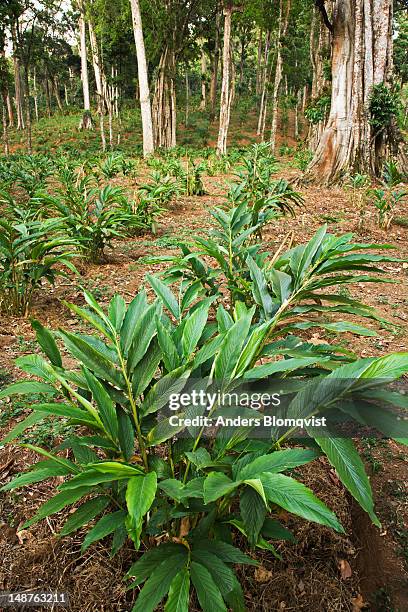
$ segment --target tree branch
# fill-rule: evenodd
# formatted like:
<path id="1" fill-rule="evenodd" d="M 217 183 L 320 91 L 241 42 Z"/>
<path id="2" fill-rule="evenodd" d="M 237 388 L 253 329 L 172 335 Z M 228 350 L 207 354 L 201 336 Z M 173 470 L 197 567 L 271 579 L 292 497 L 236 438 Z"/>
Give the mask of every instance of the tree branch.
<path id="1" fill-rule="evenodd" d="M 332 34 L 334 30 L 333 25 L 330 21 L 327 13 L 324 0 L 315 0 L 315 5 L 320 12 L 322 16 L 323 21 L 326 26 Z"/>

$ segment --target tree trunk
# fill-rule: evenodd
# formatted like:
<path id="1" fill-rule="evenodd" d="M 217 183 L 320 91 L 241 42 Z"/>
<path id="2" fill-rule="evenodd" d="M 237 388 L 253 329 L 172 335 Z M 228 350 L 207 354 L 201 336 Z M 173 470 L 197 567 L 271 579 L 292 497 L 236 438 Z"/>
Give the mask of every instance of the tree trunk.
<path id="1" fill-rule="evenodd" d="M 207 88 L 206 84 L 207 72 L 207 57 L 204 49 L 204 45 L 202 43 L 201 50 L 201 99 L 200 103 L 199 110 L 203 111 L 206 109 L 206 105 L 207 97 L 206 92 Z"/>
<path id="2" fill-rule="evenodd" d="M 218 72 L 218 68 L 220 51 L 220 27 L 221 15 L 219 11 L 217 11 L 216 20 L 215 34 L 214 49 L 212 61 L 210 91 L 211 119 L 213 120 L 215 117 L 216 106 L 217 96 Z"/>
<path id="3" fill-rule="evenodd" d="M 263 37 L 263 32 L 260 28 L 259 33 L 257 52 L 257 59 L 256 82 L 256 87 L 255 91 L 257 96 L 261 95 L 262 89 L 262 59 Z"/>
<path id="4" fill-rule="evenodd" d="M 88 22 L 88 28 L 91 51 L 95 80 L 97 97 L 97 105 L 98 113 L 105 113 L 105 102 L 106 80 L 101 60 L 94 28 L 91 19 Z"/>
<path id="5" fill-rule="evenodd" d="M 38 93 L 37 82 L 36 73 L 36 69 L 34 66 L 33 77 L 33 97 L 34 103 L 35 117 L 37 122 L 39 121 L 38 104 Z"/>
<path id="6" fill-rule="evenodd" d="M 6 109 L 7 105 L 6 96 L 7 95 L 3 96 L 2 115 L 3 137 L 4 148 L 4 152 L 5 156 L 9 155 L 8 129 L 7 124 L 7 111 Z"/>
<path id="7" fill-rule="evenodd" d="M 174 78 L 175 78 L 175 53 L 172 47 L 166 47 L 161 55 L 155 87 L 155 91 L 153 101 L 153 124 L 154 142 L 156 147 L 171 148 L 176 146 L 176 98 Z"/>
<path id="8" fill-rule="evenodd" d="M 377 175 L 382 165 L 384 153 L 384 140 L 380 134 L 376 136 L 370 124 L 367 110 L 372 87 L 377 84 L 389 82 L 392 68 L 392 0 L 336 0 L 333 13 L 332 74 L 331 107 L 328 120 L 313 159 L 306 173 L 306 178 L 328 183 L 336 181 L 347 172 L 358 172 Z"/>
<path id="9" fill-rule="evenodd" d="M 280 0 L 279 16 L 278 35 L 276 58 L 276 64 L 274 86 L 272 97 L 272 121 L 270 138 L 271 146 L 271 152 L 274 153 L 275 149 L 277 129 L 279 98 L 279 92 L 282 79 L 282 62 L 283 64 L 281 49 L 282 51 L 282 40 L 286 35 L 288 25 L 291 0 Z"/>
<path id="10" fill-rule="evenodd" d="M 21 130 L 25 128 L 23 112 L 22 101 L 21 75 L 21 68 L 19 58 L 15 54 L 14 50 L 13 61 L 14 70 L 15 92 L 15 103 L 17 118 L 17 130 Z"/>
<path id="11" fill-rule="evenodd" d="M 48 76 L 46 76 L 43 84 L 45 93 L 46 109 L 47 113 L 47 117 L 50 118 L 51 116 L 51 105 L 50 92 L 49 81 L 47 77 Z"/>
<path id="12" fill-rule="evenodd" d="M 143 139 L 143 152 L 144 156 L 148 156 L 154 152 L 153 126 L 148 78 L 147 66 L 140 8 L 138 0 L 130 0 L 132 13 L 133 27 L 136 50 L 138 67 L 139 94 L 142 123 Z"/>
<path id="13" fill-rule="evenodd" d="M 57 106 L 62 114 L 64 112 L 64 108 L 60 97 L 59 90 L 59 85 L 58 81 L 56 77 L 55 76 L 52 82 L 54 91 L 55 98 L 57 102 Z"/>
<path id="14" fill-rule="evenodd" d="M 33 154 L 32 153 L 32 138 L 31 119 L 30 96 L 29 70 L 29 66 L 26 64 L 24 67 L 25 102 L 26 120 L 27 142 L 27 150 L 29 155 Z"/>
<path id="15" fill-rule="evenodd" d="M 86 39 L 86 25 L 84 17 L 81 12 L 79 19 L 80 46 L 81 64 L 81 77 L 83 93 L 84 112 L 79 125 L 79 129 L 93 129 L 93 122 L 91 114 L 90 105 L 89 83 L 88 74 Z"/>
<path id="16" fill-rule="evenodd" d="M 270 39 L 271 33 L 268 31 L 265 36 L 265 41 L 263 65 L 260 70 L 260 82 L 259 84 L 261 92 L 261 96 L 259 110 L 257 133 L 258 136 L 261 136 L 261 140 L 264 141 L 264 134 L 266 118 L 267 104 L 267 88 L 269 81 L 271 68 L 269 55 L 270 53 Z"/>
<path id="17" fill-rule="evenodd" d="M 185 105 L 185 126 L 187 129 L 189 122 L 189 104 L 190 92 L 189 79 L 187 67 L 186 66 L 185 77 L 185 100 L 186 98 Z"/>
<path id="18" fill-rule="evenodd" d="M 10 94 L 11 93 L 7 92 L 6 101 L 8 116 L 8 123 L 10 127 L 14 127 L 14 115 L 12 103 L 11 99 Z"/>
<path id="19" fill-rule="evenodd" d="M 223 73 L 220 106 L 220 112 L 219 129 L 217 147 L 217 155 L 220 156 L 226 154 L 227 137 L 229 128 L 231 104 L 231 90 L 230 75 L 231 71 L 230 60 L 231 36 L 232 6 L 229 5 L 224 8 L 224 28 L 223 51 Z"/>

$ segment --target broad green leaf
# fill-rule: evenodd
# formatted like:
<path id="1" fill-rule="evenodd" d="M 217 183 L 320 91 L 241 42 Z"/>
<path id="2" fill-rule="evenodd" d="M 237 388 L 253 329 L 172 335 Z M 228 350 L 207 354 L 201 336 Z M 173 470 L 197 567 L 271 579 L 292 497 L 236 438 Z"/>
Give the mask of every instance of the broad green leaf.
<path id="1" fill-rule="evenodd" d="M 120 333 L 121 347 L 125 356 L 127 356 L 130 347 L 132 343 L 134 334 L 137 324 L 148 305 L 145 291 L 141 291 L 132 301 L 129 305 L 124 318 Z"/>
<path id="2" fill-rule="evenodd" d="M 245 487 L 242 491 L 240 497 L 240 512 L 242 520 L 250 542 L 253 547 L 256 543 L 265 519 L 267 509 L 263 500 L 259 494 L 252 487 Z"/>
<path id="3" fill-rule="evenodd" d="M 272 316 L 274 309 L 274 305 L 267 286 L 263 273 L 254 260 L 248 255 L 246 262 L 249 269 L 252 281 L 253 281 L 252 288 L 253 295 L 256 303 L 261 306 L 264 313 L 264 317 L 268 319 Z"/>
<path id="4" fill-rule="evenodd" d="M 87 534 L 83 542 L 81 549 L 82 554 L 86 550 L 95 542 L 100 540 L 114 532 L 120 525 L 124 523 L 126 515 L 125 511 L 120 510 L 116 512 L 104 515 Z"/>
<path id="5" fill-rule="evenodd" d="M 264 472 L 261 477 L 267 499 L 288 511 L 301 517 L 314 522 L 328 526 L 343 534 L 344 530 L 334 513 L 303 484 L 293 479 L 282 474 L 275 474 Z"/>
<path id="6" fill-rule="evenodd" d="M 124 382 L 122 374 L 118 371 L 113 363 L 107 359 L 104 353 L 99 351 L 88 341 L 76 334 L 60 330 L 60 334 L 68 351 L 87 368 L 101 378 L 108 381 L 119 388 L 124 388 Z"/>
<path id="7" fill-rule="evenodd" d="M 46 413 L 48 415 L 52 415 L 63 416 L 71 419 L 75 419 L 89 422 L 94 423 L 94 421 L 90 419 L 89 413 L 86 412 L 75 406 L 61 403 L 42 403 L 40 404 L 33 404 L 30 406 L 34 411 L 38 411 Z"/>
<path id="8" fill-rule="evenodd" d="M 247 315 L 239 318 L 227 332 L 224 338 L 214 363 L 214 374 L 216 379 L 227 384 L 230 380 L 243 346 L 248 334 L 254 311 L 254 307 Z"/>
<path id="9" fill-rule="evenodd" d="M 57 476 L 63 476 L 71 474 L 70 473 L 69 469 L 57 464 L 53 467 L 38 469 L 34 469 L 28 472 L 21 474 L 5 485 L 0 490 L 3 491 L 11 490 L 25 486 L 33 483 L 40 482 L 49 478 L 53 478 Z"/>
<path id="10" fill-rule="evenodd" d="M 291 532 L 280 524 L 279 521 L 270 518 L 266 518 L 263 524 L 261 531 L 262 535 L 267 539 L 285 540 L 293 542 L 297 542 L 295 538 Z"/>
<path id="11" fill-rule="evenodd" d="M 165 612 L 188 612 L 189 608 L 190 582 L 190 578 L 189 571 L 184 567 L 173 579 L 170 586 L 168 598 L 165 607 Z"/>
<path id="12" fill-rule="evenodd" d="M 171 371 L 177 368 L 180 364 L 180 357 L 173 339 L 168 330 L 162 323 L 159 318 L 156 318 L 157 336 L 158 342 L 161 349 L 163 361 L 168 371 Z"/>
<path id="13" fill-rule="evenodd" d="M 161 305 L 159 302 L 155 302 L 145 310 L 138 321 L 133 332 L 133 340 L 128 352 L 128 356 L 127 369 L 130 374 L 145 356 L 153 337 L 156 333 L 156 318 L 160 315 Z"/>
<path id="14" fill-rule="evenodd" d="M 158 344 L 156 339 L 153 339 L 150 344 L 145 354 L 133 371 L 132 378 L 132 388 L 134 396 L 137 397 L 143 393 L 151 382 L 156 372 L 162 356 L 162 351 Z"/>
<path id="15" fill-rule="evenodd" d="M 272 453 L 258 457 L 238 471 L 235 476 L 236 479 L 244 480 L 251 478 L 258 478 L 262 472 L 268 472 L 275 473 L 288 470 L 307 463 L 314 460 L 319 455 L 314 450 L 302 449 L 286 449 L 281 451 L 276 451 Z"/>
<path id="16" fill-rule="evenodd" d="M 215 501 L 221 497 L 230 493 L 242 483 L 240 482 L 234 482 L 226 475 L 220 472 L 211 472 L 206 478 L 204 482 L 204 503 L 206 504 Z"/>
<path id="17" fill-rule="evenodd" d="M 401 352 L 399 353 L 394 353 L 375 359 L 360 377 L 365 378 L 372 378 L 392 380 L 397 379 L 407 373 L 408 369 L 408 352 Z"/>
<path id="18" fill-rule="evenodd" d="M 138 545 L 139 543 L 139 527 L 145 514 L 148 512 L 155 498 L 157 486 L 157 477 L 155 472 L 151 472 L 143 476 L 134 477 L 129 479 L 126 492 L 126 502 L 133 529 L 137 531 L 136 539 Z"/>
<path id="19" fill-rule="evenodd" d="M 369 515 L 374 524 L 380 527 L 380 523 L 374 512 L 374 507 L 371 488 L 363 463 L 351 439 L 330 437 L 314 437 L 315 440 L 323 450 L 332 466 L 334 467 L 341 481 L 360 505 Z"/>
<path id="20" fill-rule="evenodd" d="M 256 366 L 250 370 L 247 370 L 243 376 L 244 380 L 255 380 L 265 378 L 274 374 L 282 372 L 288 372 L 313 365 L 317 363 L 324 362 L 326 358 L 323 356 L 318 355 L 315 357 L 295 358 L 283 359 L 258 366 Z"/>
<path id="21" fill-rule="evenodd" d="M 202 565 L 193 561 L 191 564 L 191 576 L 192 582 L 196 591 L 199 602 L 204 612 L 227 612 L 227 609 L 225 605 L 220 592 L 209 571 Z"/>
<path id="22" fill-rule="evenodd" d="M 185 546 L 171 542 L 167 542 L 156 547 L 151 548 L 140 557 L 131 567 L 127 573 L 127 577 L 136 577 L 136 581 L 132 584 L 139 584 L 148 578 L 156 567 L 163 561 L 174 556 L 184 555 L 185 562 L 187 563 L 188 557 L 188 552 Z"/>
<path id="23" fill-rule="evenodd" d="M 158 411 L 166 405 L 172 395 L 180 393 L 186 383 L 191 371 L 185 369 L 185 365 L 174 370 L 163 377 L 152 387 L 140 407 L 141 412 L 144 416 Z"/>
<path id="24" fill-rule="evenodd" d="M 57 494 L 40 507 L 36 514 L 24 524 L 22 528 L 26 529 L 32 525 L 45 518 L 60 511 L 67 506 L 73 504 L 91 491 L 91 487 L 84 486 L 73 490 L 63 491 Z"/>
<path id="25" fill-rule="evenodd" d="M 119 333 L 126 313 L 126 304 L 122 296 L 116 293 L 112 298 L 108 310 L 108 316 L 117 333 Z"/>
<path id="26" fill-rule="evenodd" d="M 194 548 L 196 549 L 201 548 L 213 553 L 226 563 L 254 565 L 255 566 L 259 565 L 258 561 L 255 560 L 246 555 L 239 549 L 221 540 L 212 540 L 207 539 L 203 540 L 194 541 Z"/>
<path id="27" fill-rule="evenodd" d="M 99 496 L 90 500 L 89 500 L 80 506 L 74 513 L 70 515 L 68 519 L 59 533 L 60 536 L 65 536 L 77 530 L 101 513 L 108 505 L 110 501 L 109 497 L 103 496 Z"/>
<path id="28" fill-rule="evenodd" d="M 100 382 L 90 371 L 85 368 L 81 368 L 86 379 L 88 386 L 97 405 L 101 420 L 106 431 L 113 441 L 117 441 L 118 435 L 118 421 L 115 407 L 113 402 L 106 390 Z"/>
<path id="29" fill-rule="evenodd" d="M 32 380 L 34 381 L 24 381 L 11 384 L 7 387 L 0 391 L 0 399 L 14 395 L 19 394 L 23 395 L 28 394 L 48 394 L 55 395 L 59 392 L 55 388 L 45 383 L 40 382 Z"/>
<path id="30" fill-rule="evenodd" d="M 131 612 L 152 612 L 168 592 L 174 578 L 184 567 L 186 563 L 186 556 L 180 552 L 161 562 L 153 571 L 141 590 L 133 607 Z"/>
<path id="31" fill-rule="evenodd" d="M 132 421 L 127 413 L 122 409 L 118 409 L 118 438 L 120 447 L 124 457 L 128 462 L 133 455 L 135 440 L 135 434 L 133 425 Z"/>
<path id="32" fill-rule="evenodd" d="M 208 313 L 210 305 L 208 301 L 205 301 L 196 308 L 186 321 L 183 332 L 181 344 L 182 344 L 184 356 L 189 357 L 195 349 L 201 337 L 208 318 Z"/>
<path id="33" fill-rule="evenodd" d="M 123 463 L 111 461 L 101 461 L 103 462 L 93 463 L 89 464 L 87 467 L 106 474 L 111 474 L 116 477 L 128 477 L 137 476 L 143 473 L 142 469 L 134 465 L 130 466 Z"/>
<path id="34" fill-rule="evenodd" d="M 158 277 L 147 274 L 146 277 L 147 280 L 150 284 L 158 297 L 160 298 L 164 305 L 177 320 L 180 318 L 180 310 L 178 301 L 168 286 L 162 281 Z"/>
<path id="35" fill-rule="evenodd" d="M 184 486 L 182 482 L 176 479 L 172 478 L 168 479 L 158 482 L 158 488 L 164 491 L 166 495 L 179 502 L 182 500 L 183 496 Z"/>
<path id="36" fill-rule="evenodd" d="M 48 416 L 47 413 L 34 411 L 27 417 L 22 421 L 19 422 L 0 442 L 1 445 L 4 445 L 17 438 L 27 429 L 31 427 Z"/>
<path id="37" fill-rule="evenodd" d="M 111 473 L 104 473 L 89 469 L 75 476 L 71 479 L 66 481 L 59 486 L 59 490 L 69 490 L 79 488 L 85 486 L 93 486 L 105 483 L 109 483 L 118 480 L 127 479 L 129 475 L 114 475 Z"/>
<path id="38" fill-rule="evenodd" d="M 41 347 L 44 352 L 50 360 L 53 365 L 57 367 L 62 367 L 62 360 L 61 355 L 54 338 L 51 332 L 47 329 L 36 319 L 32 319 L 31 324 L 36 334 L 37 341 Z"/>

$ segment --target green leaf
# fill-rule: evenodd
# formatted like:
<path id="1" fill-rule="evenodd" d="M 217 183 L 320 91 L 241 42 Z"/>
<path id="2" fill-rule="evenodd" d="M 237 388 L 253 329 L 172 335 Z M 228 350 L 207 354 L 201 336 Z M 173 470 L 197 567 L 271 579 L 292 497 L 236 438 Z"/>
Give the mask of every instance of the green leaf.
<path id="1" fill-rule="evenodd" d="M 257 566 L 259 565 L 258 561 L 252 559 L 237 548 L 226 542 L 219 540 L 202 540 L 194 541 L 194 549 L 203 549 L 213 553 L 226 563 L 243 564 Z"/>
<path id="2" fill-rule="evenodd" d="M 240 496 L 240 513 L 249 541 L 253 547 L 256 543 L 265 519 L 267 509 L 261 496 L 251 487 L 245 487 Z"/>
<path id="3" fill-rule="evenodd" d="M 74 406 L 61 403 L 43 403 L 39 404 L 32 404 L 31 407 L 33 410 L 43 412 L 49 415 L 54 415 L 67 417 L 67 418 L 90 422 L 90 423 L 95 424 L 95 421 L 91 420 L 89 415 L 90 414 Z"/>
<path id="4" fill-rule="evenodd" d="M 62 367 L 62 360 L 61 355 L 54 338 L 51 332 L 42 325 L 39 321 L 35 319 L 31 319 L 31 324 L 36 334 L 37 341 L 38 343 L 53 365 L 57 367 Z"/>
<path id="5" fill-rule="evenodd" d="M 108 381 L 119 388 L 124 388 L 124 382 L 122 374 L 116 368 L 112 362 L 108 360 L 105 354 L 95 348 L 96 347 L 83 337 L 69 332 L 60 331 L 60 334 L 69 352 L 87 368 L 101 378 Z"/>
<path id="6" fill-rule="evenodd" d="M 89 493 L 92 489 L 91 487 L 82 487 L 73 490 L 63 491 L 53 497 L 40 507 L 36 514 L 24 524 L 22 528 L 26 529 L 37 522 L 47 517 L 60 511 L 67 506 L 73 504 L 85 495 Z"/>
<path id="7" fill-rule="evenodd" d="M 237 361 L 241 352 L 242 347 L 247 337 L 251 323 L 252 318 L 254 311 L 254 307 L 247 315 L 240 318 L 234 324 L 227 332 L 224 338 L 214 363 L 214 372 L 216 380 L 228 383 L 236 366 Z"/>
<path id="8" fill-rule="evenodd" d="M 150 508 L 155 498 L 157 487 L 157 477 L 155 472 L 151 472 L 146 475 L 130 478 L 128 482 L 126 493 L 126 502 L 130 519 L 132 540 L 133 538 L 137 547 L 140 543 L 139 537 L 143 518 Z"/>
<path id="9" fill-rule="evenodd" d="M 152 612 L 160 602 L 169 590 L 174 578 L 184 567 L 186 563 L 186 554 L 178 553 L 163 561 L 156 567 L 141 590 L 134 606 L 131 612 Z"/>
<path id="10" fill-rule="evenodd" d="M 142 555 L 131 567 L 127 573 L 127 577 L 136 577 L 136 581 L 132 584 L 139 584 L 148 578 L 156 567 L 164 560 L 176 556 L 184 555 L 185 563 L 188 559 L 188 552 L 185 546 L 171 542 L 167 542 L 149 550 Z"/>
<path id="11" fill-rule="evenodd" d="M 408 352 L 402 352 L 398 353 L 393 353 L 374 360 L 361 376 L 361 378 L 374 378 L 391 380 L 398 379 L 408 371 Z"/>
<path id="12" fill-rule="evenodd" d="M 256 303 L 261 306 L 264 313 L 265 318 L 268 319 L 272 316 L 274 309 L 274 304 L 270 295 L 268 289 L 263 273 L 251 256 L 247 256 L 246 263 L 249 269 L 252 281 L 253 281 L 252 288 L 253 295 Z"/>
<path id="13" fill-rule="evenodd" d="M 204 482 L 204 503 L 206 504 L 215 501 L 221 497 L 230 493 L 242 483 L 240 482 L 234 482 L 226 475 L 220 472 L 210 472 Z"/>
<path id="14" fill-rule="evenodd" d="M 170 586 L 168 598 L 165 607 L 165 612 L 188 612 L 189 606 L 190 577 L 189 572 L 186 568 L 183 568 L 173 579 Z"/>
<path id="15" fill-rule="evenodd" d="M 108 505 L 110 501 L 109 497 L 103 496 L 99 496 L 90 500 L 89 500 L 80 506 L 74 513 L 70 515 L 68 519 L 59 533 L 60 536 L 65 536 L 77 530 L 81 527 L 86 524 L 102 512 Z"/>
<path id="16" fill-rule="evenodd" d="M 83 367 L 82 371 L 87 382 L 88 386 L 97 405 L 101 420 L 106 431 L 113 441 L 117 441 L 118 435 L 118 421 L 115 407 L 113 402 L 106 390 L 100 382 L 90 371 Z"/>
<path id="17" fill-rule="evenodd" d="M 112 474 L 116 478 L 138 476 L 143 473 L 142 469 L 134 465 L 130 466 L 123 463 L 111 461 L 105 461 L 101 462 L 88 464 L 87 468 L 91 468 L 102 473 L 108 474 Z"/>
<path id="18" fill-rule="evenodd" d="M 161 305 L 159 302 L 155 302 L 145 310 L 138 321 L 134 330 L 132 343 L 128 352 L 128 360 L 127 367 L 130 374 L 145 356 L 151 341 L 156 332 L 156 317 L 160 315 Z"/>
<path id="19" fill-rule="evenodd" d="M 47 415 L 47 413 L 34 411 L 27 417 L 22 421 L 19 422 L 0 442 L 1 445 L 8 443 L 18 437 L 27 429 L 31 427 L 38 422 L 44 419 Z"/>
<path id="20" fill-rule="evenodd" d="M 100 540 L 114 532 L 124 521 L 127 513 L 121 510 L 103 516 L 87 534 L 82 544 L 81 551 L 83 553 L 95 542 Z"/>
<path id="21" fill-rule="evenodd" d="M 27 394 L 34 394 L 39 393 L 55 395 L 59 392 L 54 388 L 47 384 L 32 380 L 34 381 L 25 381 L 14 383 L 10 385 L 4 389 L 0 391 L 0 399 L 13 395 L 20 394 L 24 395 Z"/>
<path id="22" fill-rule="evenodd" d="M 40 469 L 33 469 L 30 471 L 19 475 L 0 489 L 2 491 L 12 490 L 24 486 L 58 476 L 64 476 L 71 473 L 69 469 L 57 464 L 53 467 L 49 467 Z"/>
<path id="23" fill-rule="evenodd" d="M 141 291 L 132 301 L 129 305 L 120 331 L 121 346 L 125 356 L 127 356 L 130 347 L 132 343 L 134 334 L 137 324 L 141 317 L 143 312 L 148 305 L 145 291 Z"/>
<path id="24" fill-rule="evenodd" d="M 151 285 L 157 296 L 160 298 L 164 305 L 178 321 L 180 317 L 180 310 L 178 301 L 172 292 L 166 284 L 157 277 L 147 274 L 146 277 L 147 280 Z"/>
<path id="25" fill-rule="evenodd" d="M 285 540 L 293 542 L 297 542 L 295 538 L 291 532 L 280 524 L 279 521 L 270 518 L 266 518 L 262 527 L 261 532 L 265 539 Z"/>
<path id="26" fill-rule="evenodd" d="M 122 296 L 116 293 L 112 298 L 109 306 L 108 313 L 109 319 L 118 333 L 120 332 L 121 328 L 126 312 L 126 304 Z"/>
<path id="27" fill-rule="evenodd" d="M 208 313 L 210 305 L 208 301 L 205 301 L 196 308 L 186 321 L 183 332 L 181 341 L 183 349 L 184 356 L 189 357 L 195 349 L 201 337 L 208 318 Z"/>
<path id="28" fill-rule="evenodd" d="M 124 457 L 128 462 L 133 455 L 135 440 L 135 434 L 132 422 L 129 416 L 123 409 L 118 409 L 118 438 L 120 447 Z"/>
<path id="29" fill-rule="evenodd" d="M 129 475 L 116 476 L 109 473 L 105 473 L 99 472 L 95 470 L 87 470 L 75 476 L 71 479 L 66 481 L 59 486 L 59 490 L 68 490 L 78 488 L 85 486 L 91 486 L 98 485 L 104 483 L 110 483 L 115 480 L 127 479 Z"/>
<path id="30" fill-rule="evenodd" d="M 180 357 L 178 353 L 177 349 L 172 337 L 169 332 L 166 328 L 162 323 L 158 317 L 156 320 L 157 334 L 158 342 L 162 352 L 162 357 L 165 365 L 168 371 L 171 371 L 177 368 L 180 364 Z"/>
<path id="31" fill-rule="evenodd" d="M 227 609 L 225 605 L 220 592 L 209 571 L 202 565 L 193 561 L 191 564 L 191 579 L 196 591 L 199 602 L 204 612 L 227 612 Z"/>
<path id="32" fill-rule="evenodd" d="M 166 495 L 179 502 L 180 502 L 183 497 L 184 486 L 182 482 L 174 478 L 170 478 L 159 482 L 158 487 L 159 488 L 164 491 Z"/>
<path id="33" fill-rule="evenodd" d="M 265 473 L 261 474 L 261 478 L 267 499 L 288 511 L 310 521 L 325 525 L 334 529 L 343 534 L 344 530 L 334 513 L 303 484 L 293 479 L 282 474 Z"/>
<path id="34" fill-rule="evenodd" d="M 158 344 L 156 339 L 153 339 L 150 344 L 143 358 L 139 361 L 138 365 L 134 368 L 132 376 L 132 389 L 135 397 L 140 396 L 151 382 L 156 372 L 162 356 L 162 351 Z"/>
<path id="35" fill-rule="evenodd" d="M 305 464 L 315 459 L 319 455 L 314 450 L 302 449 L 286 449 L 281 451 L 277 451 L 270 454 L 261 456 L 255 459 L 250 463 L 241 468 L 236 474 L 234 478 L 242 480 L 253 478 L 258 478 L 262 472 L 268 472 L 275 473 L 288 470 Z"/>
<path id="36" fill-rule="evenodd" d="M 193 545 L 191 556 L 192 560 L 204 566 L 208 570 L 225 600 L 231 592 L 237 587 L 237 580 L 232 569 L 223 562 L 220 558 L 208 551 L 198 548 L 197 550 Z"/>
<path id="37" fill-rule="evenodd" d="M 180 393 L 186 383 L 191 371 L 185 369 L 185 365 L 174 370 L 163 377 L 152 387 L 140 407 L 141 413 L 145 416 L 161 409 L 168 403 L 171 395 Z"/>
<path id="38" fill-rule="evenodd" d="M 316 357 L 294 358 L 284 359 L 258 366 L 246 371 L 243 377 L 246 380 L 255 380 L 262 379 L 277 373 L 292 371 L 322 362 L 324 362 L 326 358 L 324 356 L 318 355 Z"/>
<path id="39" fill-rule="evenodd" d="M 334 467 L 341 481 L 360 505 L 369 515 L 371 519 L 376 526 L 380 527 L 381 525 L 374 512 L 374 507 L 371 488 L 363 463 L 351 439 L 344 438 L 324 437 L 314 437 L 315 440 L 323 450 L 332 466 Z"/>

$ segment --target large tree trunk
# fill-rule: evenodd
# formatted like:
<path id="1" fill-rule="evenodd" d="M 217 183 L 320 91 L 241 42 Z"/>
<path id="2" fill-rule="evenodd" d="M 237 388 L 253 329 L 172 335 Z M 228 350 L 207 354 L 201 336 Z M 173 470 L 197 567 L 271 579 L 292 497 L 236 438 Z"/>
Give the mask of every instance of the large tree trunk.
<path id="1" fill-rule="evenodd" d="M 282 53 L 282 40 L 286 35 L 288 25 L 291 0 L 280 0 L 279 16 L 278 35 L 276 58 L 276 64 L 274 86 L 272 97 L 272 121 L 270 138 L 271 148 L 271 152 L 274 153 L 275 149 L 278 118 L 279 94 L 282 78 L 282 68 L 283 64 Z"/>
<path id="2" fill-rule="evenodd" d="M 6 101 L 8 116 L 9 127 L 14 127 L 14 115 L 12 103 L 9 91 L 7 94 Z"/>
<path id="3" fill-rule="evenodd" d="M 13 59 L 14 74 L 15 88 L 15 103 L 17 118 L 17 130 L 21 130 L 25 128 L 23 112 L 22 99 L 21 74 L 21 67 L 19 59 L 14 52 Z"/>
<path id="4" fill-rule="evenodd" d="M 328 28 L 322 25 L 316 8 L 314 8 L 310 37 L 310 58 L 312 66 L 312 77 L 311 100 L 312 104 L 319 100 L 323 95 L 329 91 L 330 83 L 326 79 L 324 67 L 325 55 L 330 46 L 330 33 Z M 316 123 L 310 123 L 307 137 L 308 147 L 311 151 L 315 151 L 322 135 L 327 119 L 326 115 L 322 120 Z"/>
<path id="5" fill-rule="evenodd" d="M 156 81 L 153 102 L 153 118 L 154 142 L 156 147 L 171 148 L 176 146 L 176 104 L 175 79 L 175 56 L 174 49 L 168 46 L 164 50 L 161 56 Z"/>
<path id="6" fill-rule="evenodd" d="M 384 143 L 382 139 L 375 136 L 369 122 L 368 110 L 369 98 L 374 85 L 389 82 L 392 66 L 392 0 L 336 0 L 333 13 L 332 75 L 331 106 L 329 117 L 313 159 L 306 173 L 306 178 L 328 183 L 338 180 L 346 172 L 360 172 L 374 175 L 378 173 L 384 153 Z"/>
<path id="7" fill-rule="evenodd" d="M 201 53 L 201 98 L 200 103 L 199 110 L 203 111 L 206 109 L 207 97 L 207 85 L 206 81 L 207 77 L 207 57 L 203 46 L 202 44 Z"/>
<path id="8" fill-rule="evenodd" d="M 256 81 L 256 85 L 255 90 L 256 96 L 260 96 L 262 89 L 262 58 L 263 36 L 263 32 L 260 28 L 259 32 L 257 52 L 257 58 Z"/>
<path id="9" fill-rule="evenodd" d="M 217 97 L 218 69 L 220 50 L 220 27 L 221 15 L 219 11 L 217 11 L 216 19 L 215 32 L 214 50 L 212 60 L 210 91 L 211 119 L 213 120 L 215 116 L 216 105 Z"/>
<path id="10" fill-rule="evenodd" d="M 266 119 L 267 105 L 267 89 L 269 81 L 272 64 L 270 61 L 270 41 L 271 33 L 268 31 L 265 36 L 265 42 L 263 64 L 263 68 L 261 66 L 259 78 L 260 82 L 259 85 L 261 93 L 257 131 L 257 135 L 260 136 L 262 141 L 264 140 L 264 135 Z"/>
<path id="11" fill-rule="evenodd" d="M 38 89 L 37 84 L 36 69 L 34 66 L 33 77 L 33 92 L 34 108 L 36 120 L 37 122 L 39 121 L 38 102 Z"/>
<path id="12" fill-rule="evenodd" d="M 80 46 L 81 64 L 81 81 L 82 81 L 84 112 L 79 125 L 79 129 L 93 129 L 93 124 L 90 107 L 89 81 L 88 74 L 86 38 L 86 23 L 83 15 L 81 12 L 79 19 Z"/>
<path id="13" fill-rule="evenodd" d="M 98 47 L 95 31 L 91 20 L 88 20 L 88 26 L 90 45 L 91 49 L 92 61 L 94 72 L 97 97 L 97 105 L 98 113 L 104 113 L 106 109 L 105 93 L 106 89 L 106 79 L 103 68 Z"/>
<path id="14" fill-rule="evenodd" d="M 224 28 L 223 51 L 223 73 L 221 94 L 220 107 L 220 112 L 219 129 L 217 147 L 217 155 L 221 155 L 226 154 L 227 137 L 230 119 L 231 99 L 231 84 L 230 79 L 231 71 L 230 58 L 231 36 L 232 6 L 229 5 L 224 8 Z"/>
<path id="15" fill-rule="evenodd" d="M 25 100 L 26 122 L 27 144 L 27 150 L 29 155 L 33 154 L 32 153 L 32 138 L 31 119 L 30 96 L 29 68 L 28 63 L 24 67 L 24 86 Z"/>

